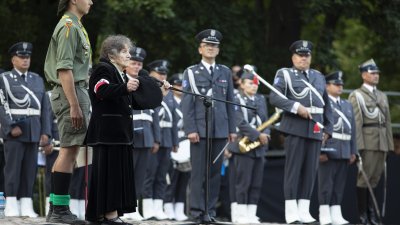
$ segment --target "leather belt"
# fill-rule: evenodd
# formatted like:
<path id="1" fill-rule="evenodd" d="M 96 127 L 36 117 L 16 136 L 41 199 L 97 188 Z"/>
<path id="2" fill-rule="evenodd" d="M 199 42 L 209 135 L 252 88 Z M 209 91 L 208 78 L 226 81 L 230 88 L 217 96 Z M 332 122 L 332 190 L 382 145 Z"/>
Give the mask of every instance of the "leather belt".
<path id="1" fill-rule="evenodd" d="M 311 106 L 313 107 L 306 107 L 307 111 L 312 114 L 323 114 L 324 112 L 324 108 L 322 108 Z"/>
<path id="2" fill-rule="evenodd" d="M 14 115 L 18 115 L 35 116 L 40 116 L 41 114 L 40 110 L 31 108 L 26 108 L 28 109 L 10 109 L 11 114 Z"/>
<path id="3" fill-rule="evenodd" d="M 363 127 L 383 127 L 384 125 L 385 124 L 375 123 L 371 123 L 369 124 L 363 124 Z"/>
<path id="4" fill-rule="evenodd" d="M 87 84 L 86 80 L 83 80 L 79 81 L 75 81 L 74 83 L 76 87 L 84 87 L 84 88 L 88 87 L 88 82 Z M 61 87 L 61 84 L 52 82 L 49 84 L 54 87 Z"/>
<path id="5" fill-rule="evenodd" d="M 351 140 L 351 135 L 342 133 L 338 133 L 334 132 L 332 134 L 332 138 L 342 140 L 348 141 Z"/>

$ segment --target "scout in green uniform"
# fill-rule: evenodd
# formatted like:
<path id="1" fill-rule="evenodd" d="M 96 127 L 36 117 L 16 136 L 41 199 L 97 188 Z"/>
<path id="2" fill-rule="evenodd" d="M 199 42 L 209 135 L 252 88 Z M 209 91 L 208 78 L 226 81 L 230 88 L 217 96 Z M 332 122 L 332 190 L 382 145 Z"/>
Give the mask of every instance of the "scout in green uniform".
<path id="1" fill-rule="evenodd" d="M 47 81 L 53 86 L 51 101 L 53 111 L 58 121 L 58 127 L 60 138 L 60 150 L 59 155 L 52 169 L 52 188 L 50 196 L 50 207 L 47 219 L 48 222 L 55 222 L 71 224 L 83 224 L 86 222 L 78 220 L 76 216 L 70 212 L 69 207 L 70 196 L 68 194 L 68 190 L 74 165 L 79 148 L 83 144 L 87 128 L 87 124 L 90 102 L 87 91 L 87 82 L 89 70 L 91 63 L 91 50 L 88 35 L 80 20 L 85 15 L 89 12 L 90 8 L 93 3 L 92 0 L 59 0 L 58 14 L 63 14 L 52 35 L 46 57 L 44 70 Z"/>

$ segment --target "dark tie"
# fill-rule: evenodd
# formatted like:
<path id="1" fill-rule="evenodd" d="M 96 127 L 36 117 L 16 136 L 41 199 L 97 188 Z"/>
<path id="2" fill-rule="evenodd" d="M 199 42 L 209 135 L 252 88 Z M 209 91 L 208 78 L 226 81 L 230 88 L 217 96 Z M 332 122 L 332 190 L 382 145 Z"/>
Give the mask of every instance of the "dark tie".
<path id="1" fill-rule="evenodd" d="M 339 109 L 341 109 L 340 100 L 337 100 L 336 103 Z"/>
<path id="2" fill-rule="evenodd" d="M 308 75 L 306 71 L 302 71 L 302 73 L 307 79 L 308 80 L 309 79 Z"/>
<path id="3" fill-rule="evenodd" d="M 213 66 L 210 66 L 210 74 L 212 77 L 214 73 L 213 72 Z"/>
<path id="4" fill-rule="evenodd" d="M 376 99 L 377 97 L 377 93 L 375 88 L 373 88 L 373 94 L 375 97 Z"/>
<path id="5" fill-rule="evenodd" d="M 26 76 L 23 72 L 23 74 L 21 74 L 21 78 L 25 81 L 26 81 Z"/>

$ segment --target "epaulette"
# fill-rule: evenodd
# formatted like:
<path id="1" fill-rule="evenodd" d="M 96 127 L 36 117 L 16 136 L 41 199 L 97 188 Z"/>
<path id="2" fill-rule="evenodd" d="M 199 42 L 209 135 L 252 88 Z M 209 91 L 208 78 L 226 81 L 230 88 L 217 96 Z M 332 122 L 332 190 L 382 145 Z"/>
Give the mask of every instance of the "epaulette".
<path id="1" fill-rule="evenodd" d="M 196 64 L 189 66 L 188 69 L 192 69 L 193 68 L 196 66 L 198 66 L 198 64 Z"/>
<path id="2" fill-rule="evenodd" d="M 67 28 L 66 37 L 67 39 L 69 36 L 70 29 L 73 25 L 73 23 L 72 19 L 70 19 L 68 15 L 65 15 L 61 18 L 64 19 L 65 19 L 65 27 Z"/>
<path id="3" fill-rule="evenodd" d="M 40 77 L 41 78 L 38 74 L 33 72 L 29 72 L 29 75 L 36 76 L 36 77 Z"/>
<path id="4" fill-rule="evenodd" d="M 315 73 L 322 75 L 323 74 L 319 71 L 314 69 L 309 69 Z"/>
<path id="5" fill-rule="evenodd" d="M 288 68 L 284 67 L 285 68 L 281 68 L 278 70 L 277 71 L 275 76 L 275 78 L 277 74 L 278 76 L 278 73 L 283 71 L 284 70 L 289 70 L 292 68 Z"/>
<path id="6" fill-rule="evenodd" d="M 229 67 L 225 66 L 227 65 L 220 64 L 216 64 L 219 66 L 227 69 L 230 70 Z"/>

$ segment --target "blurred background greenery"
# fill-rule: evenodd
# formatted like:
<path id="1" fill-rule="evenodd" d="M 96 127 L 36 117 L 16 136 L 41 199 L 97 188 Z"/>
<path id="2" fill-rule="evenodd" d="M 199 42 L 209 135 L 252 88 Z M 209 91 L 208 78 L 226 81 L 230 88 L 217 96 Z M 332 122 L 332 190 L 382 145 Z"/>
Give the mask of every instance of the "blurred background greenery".
<path id="1" fill-rule="evenodd" d="M 148 54 L 145 63 L 156 59 L 165 58 L 171 62 L 171 74 L 181 71 L 200 60 L 194 35 L 205 28 L 214 28 L 220 30 L 224 36 L 217 62 L 230 66 L 237 64 L 241 65 L 249 63 L 256 66 L 259 74 L 271 83 L 278 68 L 291 66 L 289 46 L 294 40 L 305 39 L 314 42 L 313 67 L 326 74 L 339 69 L 345 72 L 345 89 L 353 89 L 359 87 L 362 81 L 357 66 L 370 58 L 374 58 L 381 70 L 380 89 L 386 91 L 400 91 L 400 81 L 398 74 L 400 66 L 397 62 L 400 51 L 400 0 L 190 0 L 95 0 L 89 15 L 83 18 L 83 23 L 88 31 L 93 49 L 95 63 L 98 58 L 98 51 L 101 42 L 108 34 L 124 34 L 130 37 L 137 45 L 146 49 Z M 34 46 L 31 70 L 42 75 L 44 59 L 52 32 L 59 19 L 56 15 L 58 0 L 1 0 L 0 7 L 1 34 L 0 45 L 0 68 L 9 70 L 11 66 L 7 50 L 14 43 L 21 41 L 31 41 Z M 400 96 L 390 97 L 392 116 L 394 122 L 400 123 Z M 264 93 L 270 92 L 264 87 L 260 89 Z"/>

